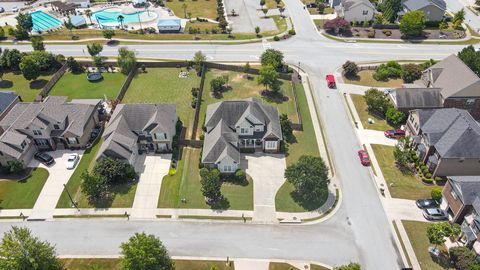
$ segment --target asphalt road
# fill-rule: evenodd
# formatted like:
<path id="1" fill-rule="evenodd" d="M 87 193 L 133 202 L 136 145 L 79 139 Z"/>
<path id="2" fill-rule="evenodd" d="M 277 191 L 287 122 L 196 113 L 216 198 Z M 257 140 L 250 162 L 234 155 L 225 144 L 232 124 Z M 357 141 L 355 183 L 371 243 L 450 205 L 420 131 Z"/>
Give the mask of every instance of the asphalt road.
<path id="1" fill-rule="evenodd" d="M 36 235 L 55 244 L 59 253 L 63 255 L 81 255 L 118 254 L 118 245 L 136 231 L 144 231 L 158 235 L 165 243 L 173 255 L 289 259 L 318 261 L 332 265 L 337 265 L 358 260 L 367 270 L 386 269 L 398 270 L 402 265 L 388 222 L 369 171 L 358 163 L 356 152 L 360 147 L 341 96 L 337 90 L 331 90 L 326 87 L 324 79 L 325 75 L 333 72 L 347 60 L 358 61 L 380 61 L 394 59 L 440 59 L 460 50 L 464 46 L 440 45 L 384 44 L 358 43 L 339 43 L 319 36 L 307 14 L 298 0 L 285 0 L 298 34 L 290 40 L 271 43 L 271 47 L 284 51 L 286 62 L 299 65 L 309 74 L 319 112 L 326 134 L 329 147 L 343 194 L 343 202 L 338 211 L 332 218 L 319 224 L 305 226 L 229 224 L 217 223 L 157 221 L 117 221 L 83 220 L 25 223 L 17 223 L 30 227 Z M 201 50 L 209 60 L 226 61 L 256 61 L 265 48 L 261 42 L 240 45 L 199 44 L 152 45 L 127 45 L 142 58 L 191 59 L 195 51 Z M 49 51 L 70 56 L 86 56 L 85 45 L 46 45 Z M 118 48 L 105 46 L 102 56 L 116 56 Z M 8 45 L 23 51 L 31 50 L 30 45 Z M 1 222 L 0 233 L 8 229 L 10 224 Z"/>

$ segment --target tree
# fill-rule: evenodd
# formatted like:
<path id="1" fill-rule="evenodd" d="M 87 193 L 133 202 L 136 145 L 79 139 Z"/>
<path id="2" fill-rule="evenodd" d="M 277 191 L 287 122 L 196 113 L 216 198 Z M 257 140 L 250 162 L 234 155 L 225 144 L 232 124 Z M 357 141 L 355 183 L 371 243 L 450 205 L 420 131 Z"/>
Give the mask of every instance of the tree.
<path id="1" fill-rule="evenodd" d="M 20 65 L 20 69 L 25 79 L 30 81 L 32 80 L 36 80 L 39 76 L 40 69 L 37 63 L 32 57 L 31 55 L 27 55 L 22 58 Z"/>
<path id="2" fill-rule="evenodd" d="M 263 7 L 266 3 L 266 1 L 264 0 L 260 0 L 260 6 Z"/>
<path id="3" fill-rule="evenodd" d="M 427 69 L 431 67 L 432 66 L 438 62 L 435 60 L 431 59 L 429 60 L 428 60 L 420 64 L 419 65 L 422 71 Z"/>
<path id="4" fill-rule="evenodd" d="M 93 57 L 93 56 L 97 56 L 103 49 L 103 45 L 102 45 L 98 43 L 94 43 L 90 45 L 87 45 L 87 50 L 89 54 Z"/>
<path id="5" fill-rule="evenodd" d="M 450 258 L 454 265 L 455 265 L 455 269 L 460 270 L 469 270 L 472 266 L 476 264 L 475 260 L 476 256 L 474 252 L 468 248 L 464 246 L 460 247 L 451 247 L 449 250 Z"/>
<path id="6" fill-rule="evenodd" d="M 123 161 L 118 159 L 113 159 L 106 156 L 96 163 L 93 170 L 94 174 L 100 176 L 104 177 L 109 184 L 120 183 L 129 181 L 136 177 L 136 174 L 133 166 Z"/>
<path id="7" fill-rule="evenodd" d="M 246 62 L 245 66 L 244 64 L 243 72 L 245 73 L 249 73 L 251 69 L 251 67 L 249 63 L 250 62 Z"/>
<path id="8" fill-rule="evenodd" d="M 259 37 L 260 31 L 260 27 L 258 26 L 256 26 L 255 29 L 256 36 Z"/>
<path id="9" fill-rule="evenodd" d="M 421 78 L 422 74 L 422 70 L 420 66 L 416 64 L 410 63 L 412 64 L 406 64 L 402 66 L 402 78 L 405 84 L 406 83 L 411 83 Z"/>
<path id="10" fill-rule="evenodd" d="M 459 29 L 457 28 L 461 28 L 461 26 L 463 23 L 465 19 L 465 12 L 463 8 L 462 9 L 455 13 L 452 19 L 452 21 L 454 28 Z"/>
<path id="11" fill-rule="evenodd" d="M 220 173 L 217 169 L 215 169 L 208 171 L 206 168 L 201 174 L 201 189 L 203 196 L 207 198 L 209 202 L 210 201 L 216 201 L 221 198 L 222 198 L 221 190 Z"/>
<path id="12" fill-rule="evenodd" d="M 383 15 L 386 20 L 391 23 L 396 22 L 394 21 L 398 18 L 397 17 L 398 12 L 402 10 L 402 5 L 401 0 L 385 0 L 383 3 Z"/>
<path id="13" fill-rule="evenodd" d="M 384 116 L 388 109 L 391 105 L 388 99 L 384 94 L 384 93 L 375 88 L 371 88 L 365 92 L 364 98 L 366 102 L 368 109 L 368 110 L 377 112 Z"/>
<path id="14" fill-rule="evenodd" d="M 433 187 L 431 191 L 431 197 L 433 200 L 440 201 L 442 198 L 442 189 L 439 187 Z"/>
<path id="15" fill-rule="evenodd" d="M 335 269 L 333 270 L 361 270 L 361 268 L 360 264 L 356 263 L 349 263 L 349 264 L 333 268 Z"/>
<path id="16" fill-rule="evenodd" d="M 225 83 L 226 83 L 224 78 L 221 76 L 215 78 L 210 81 L 210 89 L 212 93 L 216 96 L 221 92 L 223 91 Z"/>
<path id="17" fill-rule="evenodd" d="M 52 54 L 48 52 L 42 51 L 35 51 L 31 52 L 25 56 L 23 56 L 22 60 L 27 56 L 31 57 L 37 65 L 41 72 L 42 71 L 46 71 L 51 69 L 56 65 L 57 65 L 55 56 Z"/>
<path id="18" fill-rule="evenodd" d="M 3 27 L 0 27 L 0 39 L 4 39 L 5 37 L 5 31 Z"/>
<path id="19" fill-rule="evenodd" d="M 470 69 L 478 75 L 480 75 L 480 53 L 476 52 L 475 48 L 471 45 L 469 45 L 469 46 L 462 49 L 457 55 Z"/>
<path id="20" fill-rule="evenodd" d="M 286 142 L 292 142 L 294 139 L 293 130 L 291 125 L 292 123 L 291 122 L 288 118 L 287 114 L 283 114 L 279 117 L 282 133 L 283 136 Z"/>
<path id="21" fill-rule="evenodd" d="M 94 56 L 92 57 L 93 65 L 100 68 L 101 66 L 102 68 L 105 58 L 101 56 Z"/>
<path id="22" fill-rule="evenodd" d="M 408 37 L 413 36 L 411 37 L 423 35 L 422 34 L 425 27 L 425 23 L 426 21 L 424 12 L 421 10 L 417 10 L 415 11 L 410 11 L 408 12 L 401 18 L 400 23 L 400 32 L 404 35 Z"/>
<path id="23" fill-rule="evenodd" d="M 92 11 L 90 9 L 86 9 L 85 12 L 85 14 L 88 18 L 90 22 L 90 24 L 94 24 L 92 22 L 91 15 L 92 17 Z"/>
<path id="24" fill-rule="evenodd" d="M 264 12 L 264 17 L 267 18 L 268 9 L 264 8 L 262 10 L 263 14 Z"/>
<path id="25" fill-rule="evenodd" d="M 201 52 L 203 51 L 197 51 L 194 55 L 192 62 L 193 62 L 193 66 L 196 71 L 197 75 L 200 75 L 202 70 L 203 64 L 206 60 L 206 56 Z"/>
<path id="26" fill-rule="evenodd" d="M 105 28 L 102 32 L 102 33 L 104 37 L 105 38 L 111 40 L 114 35 L 115 37 L 115 33 L 114 30 L 106 29 Z"/>
<path id="27" fill-rule="evenodd" d="M 396 164 L 400 167 L 402 168 L 406 168 L 408 166 L 409 160 L 409 150 L 405 147 L 401 147 L 398 145 L 396 145 L 393 152 Z"/>
<path id="28" fill-rule="evenodd" d="M 407 115 L 404 113 L 400 111 L 399 111 L 392 106 L 390 106 L 387 110 L 386 114 L 385 114 L 387 122 L 394 126 L 399 126 L 405 122 L 407 118 Z"/>
<path id="29" fill-rule="evenodd" d="M 119 48 L 118 53 L 117 63 L 120 68 L 122 73 L 127 75 L 132 70 L 136 67 L 137 63 L 135 52 L 130 50 L 129 51 L 127 47 L 123 47 Z"/>
<path id="30" fill-rule="evenodd" d="M 22 29 L 28 32 L 29 32 L 32 30 L 33 26 L 33 22 L 32 17 L 30 13 L 20 13 L 15 17 L 17 21 L 17 25 Z"/>
<path id="31" fill-rule="evenodd" d="M 439 245 L 443 244 L 446 240 L 445 239 L 445 233 L 442 226 L 438 224 L 441 224 L 439 223 L 435 223 L 433 224 L 429 224 L 427 227 L 427 237 L 429 241 L 429 243 L 435 245 L 435 248 Z"/>
<path id="32" fill-rule="evenodd" d="M 43 37 L 41 36 L 34 36 L 30 39 L 33 49 L 36 51 L 45 51 L 45 47 L 43 41 Z"/>
<path id="33" fill-rule="evenodd" d="M 337 18 L 330 20 L 325 21 L 324 25 L 323 26 L 324 30 L 330 33 L 336 34 L 340 34 L 349 32 L 351 28 L 351 26 L 349 22 L 342 18 L 338 17 Z"/>
<path id="34" fill-rule="evenodd" d="M 359 69 L 356 63 L 355 62 L 347 61 L 342 65 L 343 70 L 343 74 L 348 78 L 356 78 L 358 73 Z"/>
<path id="35" fill-rule="evenodd" d="M 2 66 L 9 69 L 14 70 L 19 70 L 19 66 L 22 59 L 22 53 L 16 49 L 5 49 L 2 55 Z"/>
<path id="36" fill-rule="evenodd" d="M 49 270 L 63 270 L 63 264 L 55 257 L 55 247 L 45 241 L 42 241 L 38 238 L 32 235 L 30 229 L 13 226 L 10 230 L 5 233 L 2 239 L 0 247 L 0 269 L 10 269 Z"/>
<path id="37" fill-rule="evenodd" d="M 266 49 L 268 50 L 264 51 L 260 57 L 261 65 L 263 66 L 267 66 L 267 65 L 271 66 L 277 70 L 279 70 L 283 65 L 284 56 L 282 52 L 278 50 L 272 49 Z"/>
<path id="38" fill-rule="evenodd" d="M 121 244 L 121 253 L 123 256 L 121 260 L 122 264 L 124 270 L 175 270 L 174 263 L 171 259 L 166 248 L 158 238 L 151 234 L 148 235 L 143 232 L 141 233 L 135 233 L 135 235 L 129 238 L 128 242 Z"/>
<path id="39" fill-rule="evenodd" d="M 7 165 L 6 167 L 8 168 L 8 172 L 14 174 L 22 172 L 25 168 L 23 161 L 17 160 L 10 160 L 12 161 L 8 161 L 6 165 Z"/>
<path id="40" fill-rule="evenodd" d="M 296 197 L 305 202 L 309 201 L 317 202 L 317 201 L 327 197 L 328 193 L 328 169 L 321 157 L 306 156 L 302 155 L 295 164 L 289 165 L 285 171 L 285 179 L 294 186 Z"/>
<path id="41" fill-rule="evenodd" d="M 73 39 L 73 31 L 72 31 L 75 27 L 71 21 L 70 16 L 67 21 L 64 22 L 64 26 L 70 31 L 70 35 L 72 36 Z"/>
<path id="42" fill-rule="evenodd" d="M 81 176 L 82 181 L 81 185 L 81 189 L 84 194 L 88 196 L 91 201 L 101 198 L 107 193 L 108 185 L 106 178 L 102 176 L 96 174 L 92 174 L 87 171 L 84 171 Z"/>
<path id="43" fill-rule="evenodd" d="M 66 62 L 69 69 L 72 73 L 78 73 L 83 72 L 83 69 L 81 65 L 72 57 L 68 57 Z"/>
<path id="44" fill-rule="evenodd" d="M 258 84 L 262 84 L 265 88 L 268 91 L 269 87 L 274 91 L 280 90 L 278 88 L 278 81 L 279 75 L 275 68 L 269 65 L 265 66 L 262 66 L 259 72 L 258 83 Z"/>
<path id="45" fill-rule="evenodd" d="M 117 20 L 120 24 L 121 25 L 121 29 L 124 29 L 123 22 L 124 24 L 124 19 L 125 19 L 123 15 L 119 15 L 117 18 Z"/>

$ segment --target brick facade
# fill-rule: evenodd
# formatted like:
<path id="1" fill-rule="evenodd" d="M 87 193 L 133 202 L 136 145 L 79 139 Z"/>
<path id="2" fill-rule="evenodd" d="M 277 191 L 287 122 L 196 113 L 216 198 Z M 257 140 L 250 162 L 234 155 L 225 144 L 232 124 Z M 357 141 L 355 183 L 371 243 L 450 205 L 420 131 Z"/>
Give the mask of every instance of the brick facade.
<path id="1" fill-rule="evenodd" d="M 455 108 L 464 109 L 468 111 L 472 116 L 475 120 L 480 120 L 480 98 L 475 99 L 473 98 L 447 98 L 444 102 L 444 107 L 447 108 Z M 474 100 L 474 102 L 469 104 L 468 103 L 472 101 L 470 100 Z"/>

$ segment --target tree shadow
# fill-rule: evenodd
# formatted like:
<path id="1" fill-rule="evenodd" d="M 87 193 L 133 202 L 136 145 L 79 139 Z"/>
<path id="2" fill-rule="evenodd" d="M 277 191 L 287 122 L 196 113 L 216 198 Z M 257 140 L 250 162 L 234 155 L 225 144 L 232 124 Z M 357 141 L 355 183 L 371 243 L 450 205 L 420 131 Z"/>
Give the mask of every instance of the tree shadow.
<path id="1" fill-rule="evenodd" d="M 262 98 L 266 101 L 270 103 L 280 104 L 284 102 L 288 102 L 289 101 L 289 97 L 283 94 L 282 91 L 277 91 L 267 90 L 263 90 L 261 93 Z"/>
<path id="2" fill-rule="evenodd" d="M 325 202 L 327 200 L 329 191 L 328 192 L 328 187 L 326 187 L 319 196 L 312 196 L 308 198 L 303 198 L 298 192 L 294 191 L 290 192 L 290 194 L 293 200 L 300 206 L 309 211 L 312 211 L 317 209 L 321 207 Z"/>
<path id="3" fill-rule="evenodd" d="M 0 83 L 0 88 L 5 89 L 5 88 L 9 88 L 13 87 L 13 82 L 9 80 L 2 80 Z"/>
<path id="4" fill-rule="evenodd" d="M 48 80 L 43 79 L 39 79 L 37 80 L 31 81 L 29 85 L 30 89 L 40 89 L 44 87 L 48 82 Z"/>
<path id="5" fill-rule="evenodd" d="M 230 208 L 230 203 L 228 199 L 226 197 L 222 196 L 223 197 L 210 204 L 211 209 L 218 210 L 226 210 Z"/>
<path id="6" fill-rule="evenodd" d="M 115 198 L 118 194 L 124 195 L 128 193 L 137 182 L 138 181 L 133 181 L 135 182 L 130 182 L 117 184 L 113 184 L 108 186 L 108 191 L 106 195 L 100 198 L 90 199 L 89 198 L 89 203 L 93 205 L 96 208 L 110 208 Z"/>

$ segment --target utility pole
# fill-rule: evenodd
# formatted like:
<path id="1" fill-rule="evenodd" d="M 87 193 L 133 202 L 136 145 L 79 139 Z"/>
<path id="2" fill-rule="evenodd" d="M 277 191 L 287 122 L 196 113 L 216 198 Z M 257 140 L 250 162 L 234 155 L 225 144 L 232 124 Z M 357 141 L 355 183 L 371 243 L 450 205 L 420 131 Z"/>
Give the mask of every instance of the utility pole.
<path id="1" fill-rule="evenodd" d="M 66 184 L 63 184 L 65 191 L 66 191 L 69 198 L 73 206 L 78 210 L 79 210 L 79 209 L 77 205 L 74 201 L 70 193 L 67 188 Z"/>

